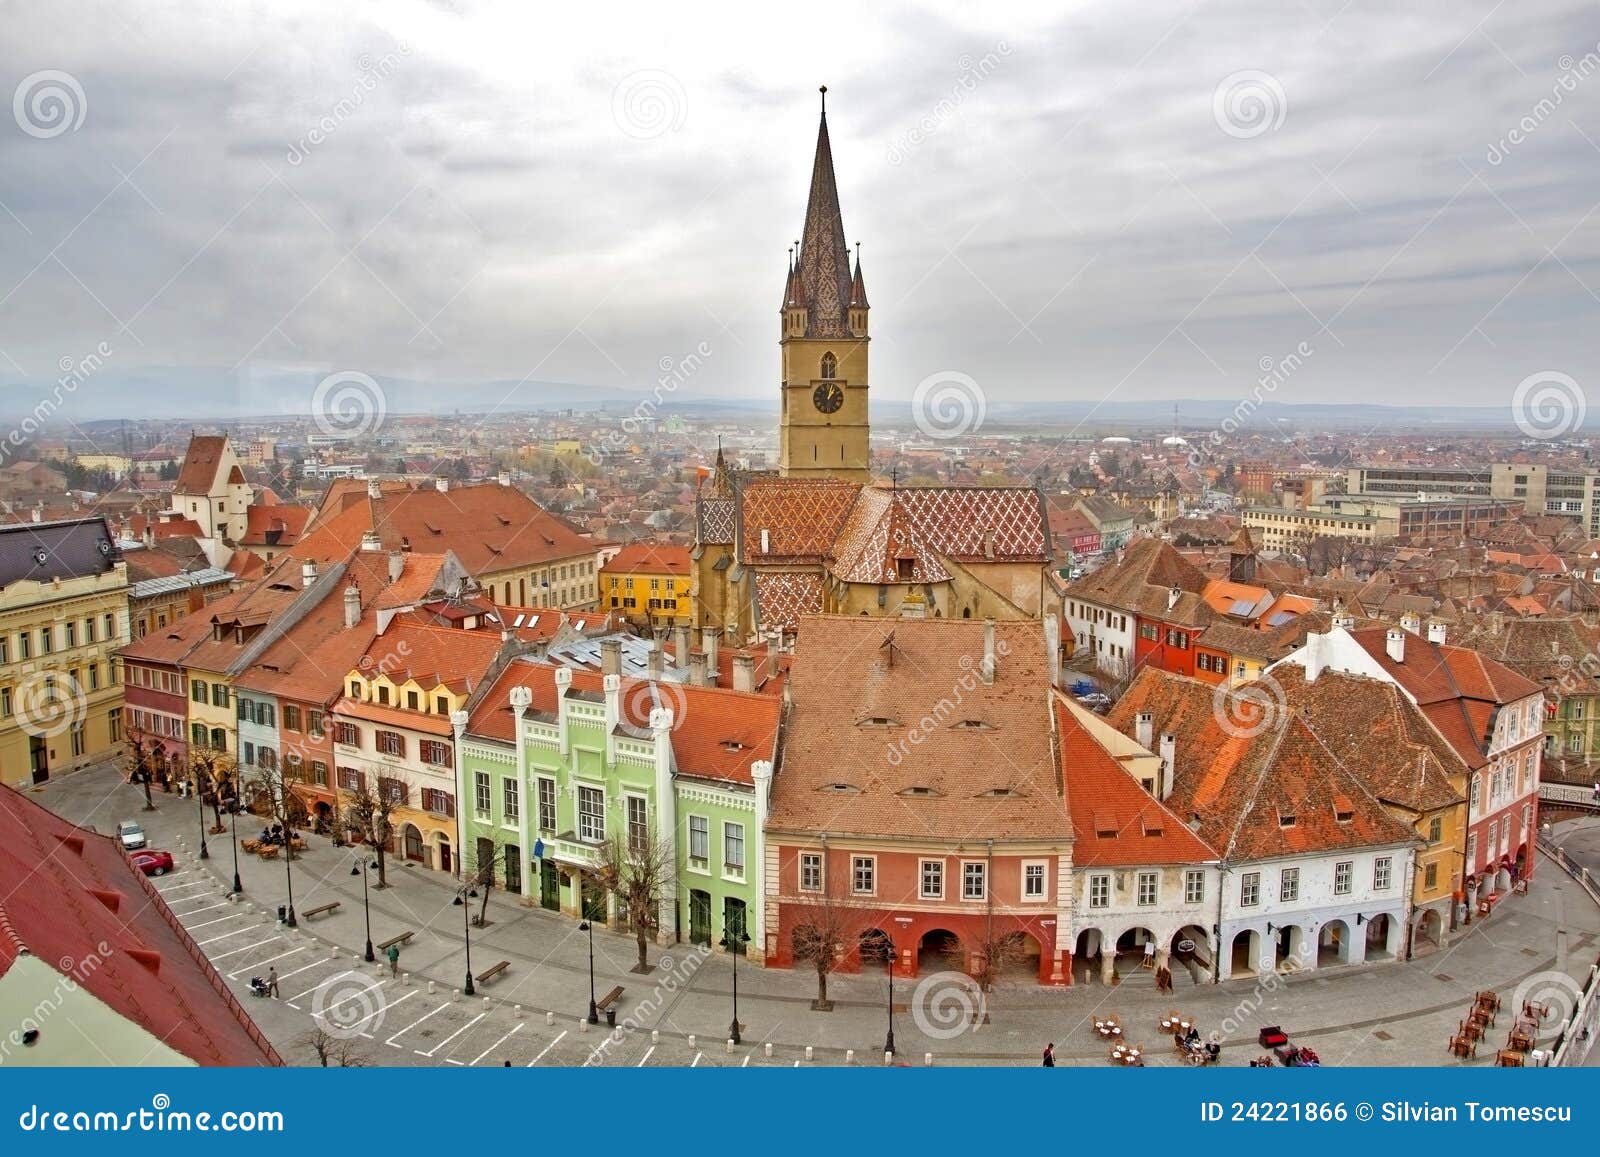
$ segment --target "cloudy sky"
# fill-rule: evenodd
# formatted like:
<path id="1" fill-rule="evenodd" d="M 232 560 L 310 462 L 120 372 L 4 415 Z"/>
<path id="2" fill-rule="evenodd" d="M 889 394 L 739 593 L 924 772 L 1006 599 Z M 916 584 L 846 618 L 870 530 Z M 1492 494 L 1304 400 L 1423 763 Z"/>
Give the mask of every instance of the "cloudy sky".
<path id="1" fill-rule="evenodd" d="M 46 380 L 105 341 L 113 375 L 158 367 L 192 393 L 196 413 L 281 371 L 350 371 L 444 382 L 523 380 L 641 388 L 663 362 L 707 345 L 695 392 L 775 396 L 777 312 L 786 248 L 799 232 L 815 137 L 818 85 L 825 83 L 847 235 L 861 243 L 873 309 L 875 397 L 907 397 L 928 374 L 964 372 L 996 400 L 1234 398 L 1303 342 L 1311 352 L 1277 399 L 1506 404 L 1518 381 L 1543 370 L 1593 377 L 1600 345 L 1600 9 L 1578 0 L 1460 0 L 1422 5 L 1344 0 L 1037 5 L 1029 16 L 972 5 L 563 5 L 457 2 L 8 0 L 0 44 L 0 205 L 0 382 Z"/>

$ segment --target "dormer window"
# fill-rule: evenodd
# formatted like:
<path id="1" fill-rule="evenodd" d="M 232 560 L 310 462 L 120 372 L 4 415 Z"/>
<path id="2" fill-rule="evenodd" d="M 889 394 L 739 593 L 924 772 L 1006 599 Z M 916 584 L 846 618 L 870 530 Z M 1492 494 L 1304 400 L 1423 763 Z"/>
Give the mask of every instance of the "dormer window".
<path id="1" fill-rule="evenodd" d="M 1291 812 L 1280 812 L 1279 820 L 1281 828 L 1287 828 L 1294 827 L 1296 823 L 1296 815 Z"/>
<path id="2" fill-rule="evenodd" d="M 898 581 L 909 582 L 913 580 L 914 559 L 904 557 L 896 559 Z"/>
<path id="3" fill-rule="evenodd" d="M 820 375 L 823 380 L 830 380 L 836 378 L 837 368 L 836 356 L 829 352 L 824 354 L 821 362 Z"/>
<path id="4" fill-rule="evenodd" d="M 898 726 L 897 721 L 889 717 L 875 716 L 873 717 L 866 717 L 858 721 L 858 726 L 869 727 L 889 727 Z"/>
<path id="5" fill-rule="evenodd" d="M 896 794 L 905 797 L 919 797 L 923 798 L 934 797 L 940 794 L 933 788 L 920 785 L 906 787 Z"/>

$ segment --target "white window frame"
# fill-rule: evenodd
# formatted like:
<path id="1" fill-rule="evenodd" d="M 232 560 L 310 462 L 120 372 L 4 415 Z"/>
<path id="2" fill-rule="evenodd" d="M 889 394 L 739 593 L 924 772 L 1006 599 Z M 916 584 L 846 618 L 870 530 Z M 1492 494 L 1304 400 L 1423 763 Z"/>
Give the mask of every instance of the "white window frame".
<path id="1" fill-rule="evenodd" d="M 1145 870 L 1137 873 L 1135 882 L 1136 886 L 1135 895 L 1137 907 L 1154 907 L 1159 904 L 1160 886 L 1160 871 Z M 1149 900 L 1145 899 L 1147 884 L 1149 889 Z"/>
<path id="2" fill-rule="evenodd" d="M 801 892 L 821 893 L 825 886 L 825 863 L 823 855 L 819 852 L 802 852 L 799 857 L 798 868 L 798 887 Z M 815 879 L 813 883 L 807 883 L 808 872 L 815 872 Z"/>
<path id="3" fill-rule="evenodd" d="M 945 896 L 945 860 L 937 858 L 921 858 L 918 863 L 918 895 L 921 900 L 943 900 Z M 930 867 L 936 876 L 937 886 L 935 890 L 930 891 L 928 887 L 928 875 Z"/>
<path id="4" fill-rule="evenodd" d="M 484 771 L 475 771 L 474 776 L 474 807 L 476 815 L 480 818 L 488 818 L 492 813 L 492 805 L 493 801 L 491 775 Z"/>
<path id="5" fill-rule="evenodd" d="M 577 817 L 577 834 L 579 839 L 585 842 L 603 842 L 606 838 L 606 813 L 608 802 L 604 785 L 578 783 L 576 787 Z M 598 831 L 591 824 L 586 832 L 586 823 L 590 823 L 590 817 L 585 815 L 584 806 L 585 793 L 591 793 L 599 796 Z"/>
<path id="6" fill-rule="evenodd" d="M 961 898 L 963 902 L 983 902 L 987 900 L 988 893 L 987 863 L 982 860 L 961 860 Z M 970 894 L 968 889 L 969 873 L 973 868 L 977 869 L 976 877 L 981 883 L 981 888 L 978 894 Z"/>
<path id="7" fill-rule="evenodd" d="M 520 785 L 515 775 L 502 777 L 502 796 L 503 818 L 504 822 L 510 825 L 514 825 L 518 822 L 520 815 Z"/>
<path id="8" fill-rule="evenodd" d="M 1257 871 L 1243 872 L 1240 877 L 1240 908 L 1253 908 L 1260 906 L 1261 894 L 1261 873 Z"/>
<path id="9" fill-rule="evenodd" d="M 1109 873 L 1091 873 L 1088 878 L 1088 907 L 1092 910 L 1103 910 L 1110 908 L 1111 886 L 1111 877 Z"/>
<path id="10" fill-rule="evenodd" d="M 876 856 L 853 854 L 851 858 L 851 890 L 853 895 L 876 896 Z M 864 868 L 869 881 L 869 887 L 864 889 L 859 886 L 861 873 Z"/>
<path id="11" fill-rule="evenodd" d="M 1388 891 L 1392 883 L 1392 872 L 1393 860 L 1391 856 L 1381 856 L 1374 859 L 1373 882 L 1373 891 L 1378 892 Z"/>
<path id="12" fill-rule="evenodd" d="M 690 871 L 709 873 L 710 868 L 709 853 L 710 818 L 700 814 L 689 814 L 687 823 L 688 843 L 687 860 Z M 702 854 L 696 854 L 696 846 L 697 838 L 701 843 Z"/>
<path id="13" fill-rule="evenodd" d="M 1049 898 L 1049 862 L 1045 860 L 1024 860 L 1021 865 L 1021 902 L 1026 903 L 1038 903 L 1047 902 Z M 1038 892 L 1030 894 L 1029 885 L 1035 878 L 1038 882 Z"/>
<path id="14" fill-rule="evenodd" d="M 627 792 L 624 797 L 623 821 L 625 826 L 626 845 L 630 852 L 634 849 L 634 810 L 636 801 L 642 809 L 642 835 L 645 847 L 648 847 L 651 837 L 651 820 L 648 799 L 643 793 Z"/>
<path id="15" fill-rule="evenodd" d="M 742 822 L 724 821 L 722 834 L 724 842 L 723 861 L 723 878 L 743 881 L 745 877 L 748 865 L 745 826 Z M 736 866 L 730 859 L 728 853 L 735 836 L 738 844 L 739 861 Z"/>
<path id="16" fill-rule="evenodd" d="M 547 776 L 538 776 L 536 790 L 539 810 L 537 818 L 538 831 L 555 833 L 559 820 L 558 796 L 557 798 L 555 778 Z M 549 824 L 545 825 L 545 810 L 548 806 Z"/>
<path id="17" fill-rule="evenodd" d="M 1299 899 L 1300 867 L 1294 866 L 1281 869 L 1279 879 L 1279 894 L 1278 898 L 1280 903 L 1297 903 Z"/>
<path id="18" fill-rule="evenodd" d="M 1198 869 L 1187 869 L 1185 875 L 1185 902 L 1189 904 L 1203 903 L 1205 899 L 1205 871 Z"/>
<path id="19" fill-rule="evenodd" d="M 1353 887 L 1353 861 L 1337 861 L 1334 866 L 1333 895 L 1350 895 Z"/>

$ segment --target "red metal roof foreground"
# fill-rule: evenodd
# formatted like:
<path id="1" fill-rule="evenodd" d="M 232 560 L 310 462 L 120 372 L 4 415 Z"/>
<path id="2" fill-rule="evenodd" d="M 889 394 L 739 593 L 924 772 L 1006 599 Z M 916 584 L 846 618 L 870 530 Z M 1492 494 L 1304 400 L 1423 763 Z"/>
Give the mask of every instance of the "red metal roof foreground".
<path id="1" fill-rule="evenodd" d="M 145 876 L 131 865 L 113 837 L 95 834 L 61 819 L 12 788 L 0 785 L 0 977 L 23 955 L 29 955 L 72 978 L 73 983 L 174 1050 L 203 1066 L 280 1066 L 283 1062 Z"/>

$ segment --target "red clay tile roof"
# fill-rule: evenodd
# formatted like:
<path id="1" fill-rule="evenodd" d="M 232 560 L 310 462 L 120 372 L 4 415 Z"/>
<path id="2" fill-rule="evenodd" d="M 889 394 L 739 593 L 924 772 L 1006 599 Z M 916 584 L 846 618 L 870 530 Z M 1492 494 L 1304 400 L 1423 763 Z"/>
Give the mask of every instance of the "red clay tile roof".
<path id="1" fill-rule="evenodd" d="M 227 442 L 226 436 L 195 436 L 190 439 L 189 445 L 174 488 L 175 493 L 200 495 L 210 493 L 220 467 Z"/>
<path id="2" fill-rule="evenodd" d="M 371 499 L 364 488 L 358 493 L 331 490 L 294 550 L 295 556 L 320 560 L 341 558 L 359 546 L 366 531 L 375 530 L 385 550 L 408 549 L 433 553 L 452 551 L 469 573 L 476 576 L 595 553 L 595 546 L 518 489 L 494 484 L 454 486 L 443 492 L 429 486 L 384 486 L 381 499 Z"/>
<path id="3" fill-rule="evenodd" d="M 333 714 L 342 717 L 357 718 L 376 723 L 400 727 L 446 737 L 453 732 L 448 716 L 409 710 L 346 698 L 342 698 L 333 706 Z"/>
<path id="4" fill-rule="evenodd" d="M 1146 792 L 1110 753 L 1096 741 L 1059 695 L 1053 704 L 1068 808 L 1075 832 L 1071 858 L 1075 867 L 1103 867 L 1142 864 L 1201 863 L 1218 860 L 1218 853 L 1190 830 L 1178 816 Z"/>
<path id="5" fill-rule="evenodd" d="M 252 505 L 246 508 L 247 528 L 240 545 L 289 547 L 297 542 L 312 514 L 309 508 L 293 505 Z"/>
<path id="6" fill-rule="evenodd" d="M 804 619 L 790 674 L 792 700 L 780 770 L 774 780 L 771 822 L 773 829 L 926 839 L 1067 840 L 1070 835 L 1051 725 L 1049 670 L 1040 623 L 995 623 L 999 659 L 993 685 L 981 682 L 985 623 L 959 620 L 883 620 L 841 616 L 817 616 Z"/>
<path id="7" fill-rule="evenodd" d="M 623 547 L 601 570 L 601 574 L 645 573 L 676 575 L 689 575 L 691 566 L 690 551 L 687 546 L 675 544 L 648 542 L 636 542 Z"/>
<path id="8" fill-rule="evenodd" d="M 59 972 L 64 963 L 75 984 L 154 1037 L 201 1066 L 258 1066 L 282 1063 L 210 964 L 206 962 L 153 887 L 129 862 L 113 838 L 70 825 L 10 787 L 0 786 L 0 923 L 0 977 L 25 953 Z M 66 1018 L 45 1023 L 43 1032 L 79 1032 Z M 154 968 L 131 953 L 150 953 Z M 101 895 L 115 900 L 114 912 Z"/>
<path id="9" fill-rule="evenodd" d="M 1178 816 L 1198 822 L 1197 834 L 1232 861 L 1410 843 L 1415 829 L 1390 814 L 1369 782 L 1365 757 L 1379 758 L 1386 740 L 1405 753 L 1401 763 L 1439 753 L 1421 740 L 1422 725 L 1414 721 L 1387 729 L 1372 721 L 1373 744 L 1359 749 L 1351 745 L 1345 705 L 1362 690 L 1360 678 L 1327 671 L 1309 685 L 1289 670 L 1281 680 L 1250 684 L 1262 698 L 1242 706 L 1240 692 L 1146 667 L 1107 715 L 1108 722 L 1130 736 L 1135 733 L 1139 713 L 1151 713 L 1154 735 L 1174 735 L 1174 789 L 1164 802 Z M 1353 814 L 1342 821 L 1336 813 L 1336 799 L 1354 801 Z M 1404 697 L 1390 695 L 1390 707 L 1397 712 Z M 1345 729 L 1328 724 L 1344 719 Z M 1402 734 L 1411 746 L 1398 746 Z"/>
<path id="10" fill-rule="evenodd" d="M 821 613 L 824 607 L 823 577 L 815 572 L 758 572 L 753 575 L 758 627 L 763 630 L 782 629 L 790 632 L 797 628 L 802 617 Z"/>

